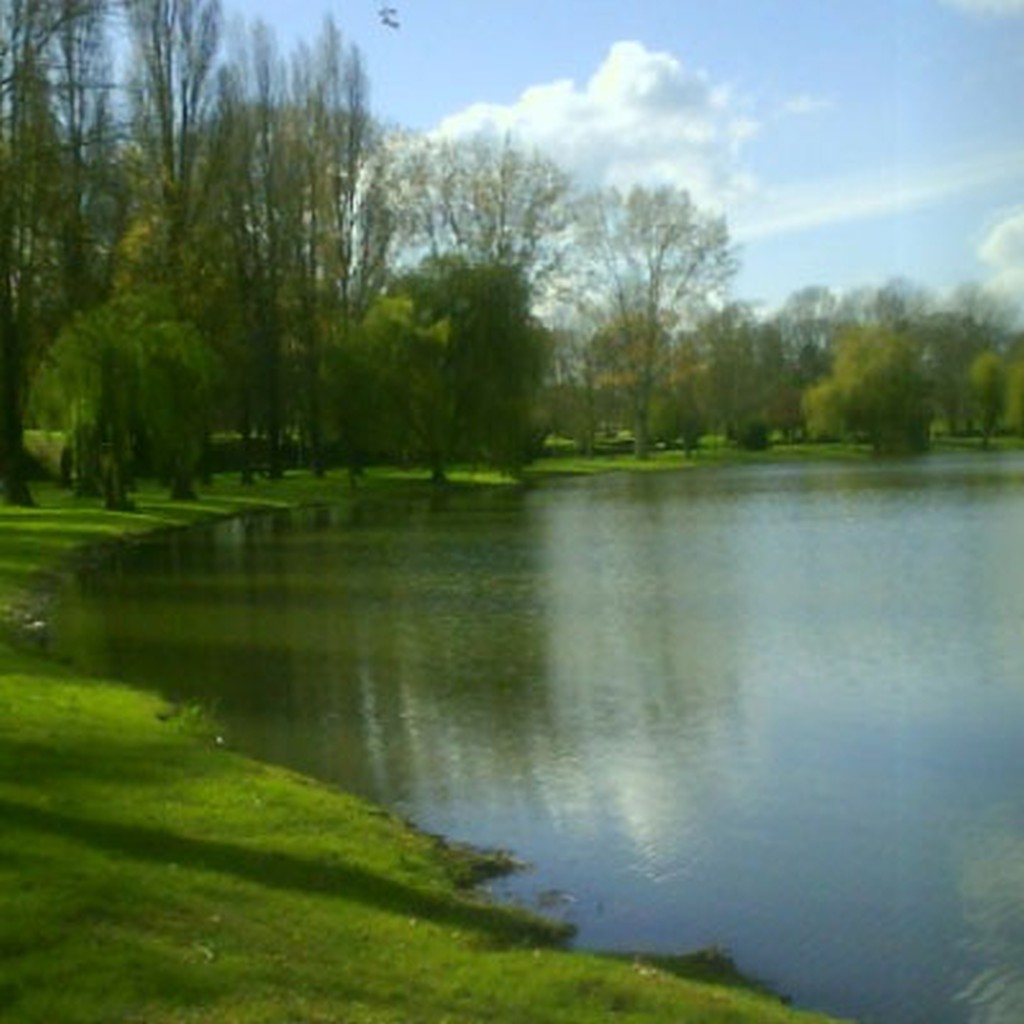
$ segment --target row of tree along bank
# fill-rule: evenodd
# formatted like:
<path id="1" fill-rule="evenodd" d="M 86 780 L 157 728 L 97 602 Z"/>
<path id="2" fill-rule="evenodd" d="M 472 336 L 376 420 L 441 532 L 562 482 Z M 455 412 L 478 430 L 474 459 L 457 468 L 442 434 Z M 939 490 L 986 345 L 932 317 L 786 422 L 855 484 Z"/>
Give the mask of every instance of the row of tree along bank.
<path id="1" fill-rule="evenodd" d="M 78 490 L 102 493 L 110 507 L 125 507 L 133 475 L 160 474 L 178 497 L 188 496 L 212 435 L 234 435 L 241 474 L 280 476 L 293 453 L 314 470 L 384 460 L 428 465 L 438 479 L 456 459 L 516 471 L 556 433 L 590 452 L 599 436 L 627 429 L 641 458 L 655 441 L 691 447 L 712 430 L 752 448 L 773 438 L 857 437 L 882 450 L 922 447 L 937 426 L 951 433 L 1024 429 L 1024 353 L 1010 313 L 979 289 L 966 288 L 942 305 L 905 282 L 839 298 L 821 287 L 802 290 L 770 318 L 728 300 L 737 260 L 724 220 L 697 208 L 686 192 L 671 188 L 582 191 L 556 164 L 504 142 L 439 140 L 383 130 L 370 114 L 368 81 L 359 53 L 328 19 L 315 43 L 282 56 L 268 28 L 254 24 L 225 39 L 218 0 L 0 0 L 0 467 L 8 502 L 30 503 L 25 426 L 59 430 L 67 439 L 64 468 Z M 113 53 L 132 55 L 117 74 Z"/>

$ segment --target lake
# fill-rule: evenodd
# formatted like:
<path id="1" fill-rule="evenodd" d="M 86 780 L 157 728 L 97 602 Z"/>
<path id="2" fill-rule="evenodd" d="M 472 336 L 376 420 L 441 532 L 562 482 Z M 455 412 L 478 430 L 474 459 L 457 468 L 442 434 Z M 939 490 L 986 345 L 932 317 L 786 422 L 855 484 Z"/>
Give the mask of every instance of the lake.
<path id="1" fill-rule="evenodd" d="M 1024 1020 L 1024 455 L 971 455 L 851 464 L 783 464 L 569 480 L 527 490 L 504 489 L 361 503 L 353 509 L 240 519 L 125 551 L 69 588 L 54 622 L 58 649 L 84 668 L 149 685 L 175 699 L 213 702 L 229 745 L 332 782 L 392 807 L 424 828 L 477 844 L 510 849 L 532 867 L 496 885 L 501 896 L 570 920 L 585 948 L 676 952 L 709 945 L 727 947 L 741 966 L 804 1005 L 873 1022 L 1005 1024 Z"/>

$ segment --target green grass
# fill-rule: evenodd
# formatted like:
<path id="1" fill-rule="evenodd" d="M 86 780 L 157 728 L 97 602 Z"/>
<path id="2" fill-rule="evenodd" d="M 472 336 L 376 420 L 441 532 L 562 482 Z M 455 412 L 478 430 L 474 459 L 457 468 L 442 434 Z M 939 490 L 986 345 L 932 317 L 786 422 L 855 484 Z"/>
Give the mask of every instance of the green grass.
<path id="1" fill-rule="evenodd" d="M 465 855 L 411 829 L 384 810 L 286 771 L 250 761 L 219 744 L 215 724 L 193 708 L 173 712 L 154 697 L 111 682 L 85 678 L 48 658 L 0 641 L 0 1020 L 16 1022 L 353 1022 L 571 1022 L 624 1021 L 783 1022 L 824 1018 L 795 1014 L 774 1000 L 736 986 L 736 977 L 704 960 L 642 963 L 564 951 L 557 925 L 483 902 L 459 884 L 474 868 Z M 340 478 L 317 481 L 300 474 L 248 490 L 222 480 L 200 501 L 177 506 L 150 491 L 137 494 L 138 514 L 110 514 L 47 487 L 37 488 L 37 510 L 0 509 L 0 605 L 9 608 L 40 572 L 52 572 L 83 545 L 121 541 L 144 530 L 171 528 L 249 508 L 344 500 L 348 486 Z M 416 486 L 416 478 L 384 474 L 367 479 L 366 487 Z"/>
<path id="2" fill-rule="evenodd" d="M 866 446 L 847 444 L 777 444 L 764 451 L 747 451 L 724 441 L 708 438 L 699 450 L 687 456 L 680 450 L 653 450 L 647 459 L 639 460 L 629 453 L 584 456 L 560 452 L 537 460 L 526 469 L 527 478 L 541 478 L 554 475 L 594 475 L 621 471 L 642 473 L 703 468 L 715 466 L 800 461 L 861 461 L 871 457 L 871 450 Z"/>

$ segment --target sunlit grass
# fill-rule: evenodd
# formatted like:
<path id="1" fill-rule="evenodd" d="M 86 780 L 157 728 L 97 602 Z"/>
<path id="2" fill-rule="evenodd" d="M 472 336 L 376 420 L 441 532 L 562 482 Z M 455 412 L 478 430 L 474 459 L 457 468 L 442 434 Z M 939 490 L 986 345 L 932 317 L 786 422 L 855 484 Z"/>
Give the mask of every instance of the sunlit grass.
<path id="1" fill-rule="evenodd" d="M 632 453 L 580 455 L 558 451 L 536 460 L 526 470 L 527 477 L 543 477 L 549 475 L 593 475 L 615 472 L 641 473 L 688 470 L 704 467 L 796 461 L 860 461 L 871 457 L 870 447 L 850 444 L 777 444 L 764 451 L 746 451 L 722 439 L 711 438 L 705 440 L 699 449 L 688 454 L 678 450 L 654 450 L 645 459 L 638 459 Z"/>

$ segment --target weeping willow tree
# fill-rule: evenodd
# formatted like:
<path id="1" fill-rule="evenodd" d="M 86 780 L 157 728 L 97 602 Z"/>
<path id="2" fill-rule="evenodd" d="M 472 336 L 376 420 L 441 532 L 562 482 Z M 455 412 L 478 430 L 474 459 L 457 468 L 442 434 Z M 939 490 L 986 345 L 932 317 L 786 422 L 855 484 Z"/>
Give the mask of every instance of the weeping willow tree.
<path id="1" fill-rule="evenodd" d="M 928 382 L 924 374 L 919 347 L 907 333 L 879 326 L 855 326 L 847 329 L 838 337 L 833 373 L 805 393 L 804 406 L 811 432 L 819 436 L 844 436 L 867 441 L 876 453 L 887 453 L 924 450 L 928 447 L 931 410 Z"/>
<path id="2" fill-rule="evenodd" d="M 127 484 L 131 455 L 133 426 L 137 418 L 139 360 L 131 324 L 123 309 L 111 303 L 77 316 L 60 334 L 35 385 L 33 398 L 37 417 L 51 427 L 64 428 L 68 439 L 76 488 L 81 494 L 102 494 L 107 509 L 123 510 L 131 507 Z"/>
<path id="3" fill-rule="evenodd" d="M 413 461 L 428 464 L 438 479 L 443 478 L 443 466 L 449 454 L 451 393 L 445 374 L 451 351 L 451 323 L 445 319 L 429 323 L 419 314 L 409 296 L 382 296 L 374 303 L 356 330 L 350 332 L 330 351 L 327 364 L 328 384 L 335 426 L 349 467 L 355 471 L 364 457 L 384 455 L 400 462 Z"/>
<path id="4" fill-rule="evenodd" d="M 431 451 L 425 452 L 436 480 L 443 480 L 445 465 L 454 460 L 482 463 L 515 473 L 528 461 L 533 439 L 533 414 L 548 350 L 547 337 L 530 313 L 531 291 L 525 275 L 518 267 L 494 263 L 474 263 L 459 256 L 429 259 L 397 284 L 397 292 L 412 301 L 416 323 L 431 330 L 419 333 L 405 351 L 410 406 L 429 410 Z M 433 325 L 447 325 L 440 334 Z"/>
<path id="5" fill-rule="evenodd" d="M 49 425 L 67 430 L 76 485 L 81 492 L 102 494 L 107 509 L 131 509 L 128 491 L 139 446 L 144 442 L 154 453 L 158 470 L 170 483 L 172 498 L 186 499 L 194 496 L 193 481 L 201 459 L 217 369 L 212 352 L 194 325 L 179 319 L 166 292 L 129 292 L 76 317 L 60 334 L 38 379 L 36 399 L 37 416 Z"/>

